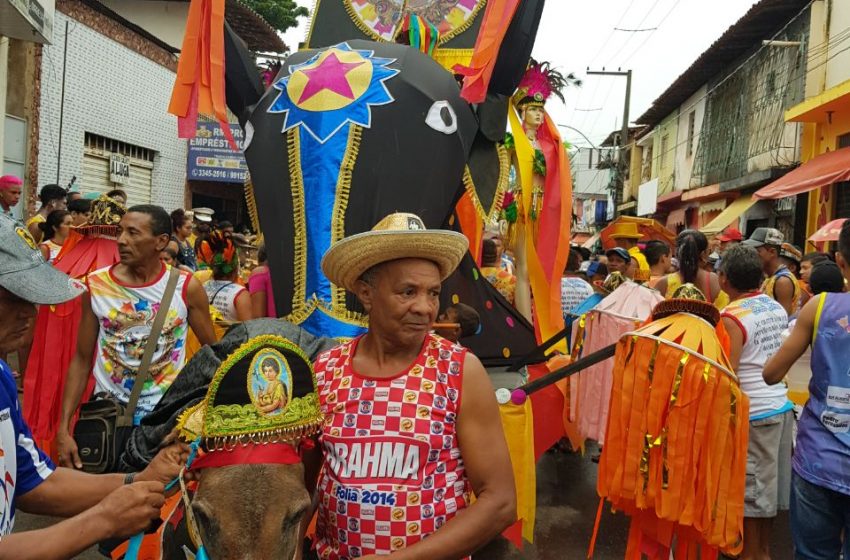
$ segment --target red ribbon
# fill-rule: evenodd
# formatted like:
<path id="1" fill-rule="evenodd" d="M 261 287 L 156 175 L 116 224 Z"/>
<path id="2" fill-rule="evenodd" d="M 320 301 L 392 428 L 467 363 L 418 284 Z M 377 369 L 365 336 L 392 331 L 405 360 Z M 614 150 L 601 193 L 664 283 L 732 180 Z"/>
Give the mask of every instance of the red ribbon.
<path id="1" fill-rule="evenodd" d="M 232 450 L 216 450 L 208 452 L 195 458 L 189 469 L 194 471 L 207 468 L 249 464 L 296 464 L 301 462 L 301 457 L 298 449 L 290 444 L 282 443 L 271 443 L 267 444 L 251 444 L 244 446 L 238 444 Z"/>

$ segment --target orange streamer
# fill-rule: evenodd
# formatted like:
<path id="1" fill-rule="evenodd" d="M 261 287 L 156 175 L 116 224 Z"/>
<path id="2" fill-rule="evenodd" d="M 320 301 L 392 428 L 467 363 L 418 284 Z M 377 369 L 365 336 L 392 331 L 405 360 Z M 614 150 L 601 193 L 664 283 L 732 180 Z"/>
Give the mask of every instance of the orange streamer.
<path id="1" fill-rule="evenodd" d="M 234 149 L 238 147 L 231 133 L 227 115 L 225 89 L 224 20 L 225 4 L 224 0 L 192 0 L 190 4 L 182 48 L 178 64 L 177 75 L 173 89 L 168 111 L 178 117 L 178 137 L 183 138 L 194 138 L 196 131 L 198 115 L 203 114 L 215 116 L 226 138 Z"/>

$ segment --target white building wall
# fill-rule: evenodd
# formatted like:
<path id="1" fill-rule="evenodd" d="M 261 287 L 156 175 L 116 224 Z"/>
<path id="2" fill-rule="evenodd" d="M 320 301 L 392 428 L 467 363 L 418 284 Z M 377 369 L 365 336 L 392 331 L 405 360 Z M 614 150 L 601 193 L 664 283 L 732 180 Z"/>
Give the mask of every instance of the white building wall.
<path id="1" fill-rule="evenodd" d="M 689 189 L 694 160 L 697 151 L 700 134 L 705 112 L 706 102 L 706 86 L 704 85 L 679 107 L 677 142 L 675 156 L 674 181 L 674 190 L 685 190 Z M 692 111 L 694 115 L 694 136 L 691 150 L 688 154 L 688 137 L 690 118 Z"/>
<path id="2" fill-rule="evenodd" d="M 166 113 L 175 76 L 174 72 L 57 11 L 55 19 L 52 45 L 44 46 L 42 62 L 41 115 L 39 146 L 39 181 L 40 185 L 55 182 L 65 186 L 74 175 L 80 182 L 85 132 L 91 133 L 156 151 L 152 181 L 151 202 L 170 210 L 184 205 L 187 142 L 177 138 L 176 117 Z M 66 40 L 66 21 L 68 23 L 64 102 L 62 110 L 63 57 Z M 60 117 L 63 113 L 63 128 L 60 153 Z"/>
<path id="3" fill-rule="evenodd" d="M 139 1 L 117 0 L 100 0 L 103 4 L 126 19 L 138 25 L 173 47 L 180 48 L 182 44 L 190 2 L 182 1 L 152 0 Z"/>
<path id="4" fill-rule="evenodd" d="M 593 198 L 605 198 L 608 193 L 608 188 L 611 178 L 611 169 L 597 169 L 599 161 L 614 157 L 614 148 L 606 148 L 599 149 L 591 148 L 579 148 L 571 156 L 571 172 L 574 182 L 573 196 L 578 199 Z"/>

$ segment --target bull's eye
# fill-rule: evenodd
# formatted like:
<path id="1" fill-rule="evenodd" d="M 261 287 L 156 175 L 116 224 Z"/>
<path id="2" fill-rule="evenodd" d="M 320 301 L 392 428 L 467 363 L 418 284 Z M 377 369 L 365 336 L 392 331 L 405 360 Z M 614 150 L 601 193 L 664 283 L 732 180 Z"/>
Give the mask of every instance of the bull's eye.
<path id="1" fill-rule="evenodd" d="M 247 121 L 244 128 L 244 139 L 241 147 L 243 151 L 247 150 L 251 143 L 254 135 L 254 128 L 251 122 Z"/>
<path id="2" fill-rule="evenodd" d="M 453 134 L 457 129 L 457 119 L 454 111 L 448 101 L 435 101 L 430 108 L 426 117 L 426 124 L 436 131 L 446 134 Z"/>

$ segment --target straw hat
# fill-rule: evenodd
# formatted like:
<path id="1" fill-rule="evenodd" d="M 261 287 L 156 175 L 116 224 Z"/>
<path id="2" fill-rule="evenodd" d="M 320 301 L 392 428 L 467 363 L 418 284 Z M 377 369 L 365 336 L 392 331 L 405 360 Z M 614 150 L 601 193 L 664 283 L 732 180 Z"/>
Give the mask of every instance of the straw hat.
<path id="1" fill-rule="evenodd" d="M 322 261 L 322 270 L 331 282 L 352 291 L 359 277 L 370 268 L 381 263 L 404 258 L 419 258 L 432 261 L 439 267 L 442 281 L 453 272 L 468 249 L 468 242 L 465 236 L 456 232 L 445 230 L 427 230 L 421 218 L 413 214 L 405 213 L 395 213 L 387 216 L 375 225 L 372 230 L 347 237 L 335 243 L 325 254 Z"/>
<path id="2" fill-rule="evenodd" d="M 631 222 L 617 222 L 611 225 L 612 229 L 608 237 L 612 239 L 624 238 L 625 239 L 639 239 L 643 237 L 638 228 L 638 224 Z"/>

